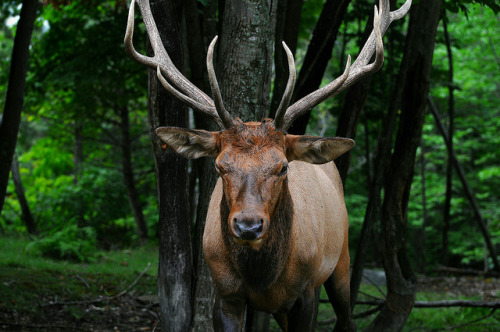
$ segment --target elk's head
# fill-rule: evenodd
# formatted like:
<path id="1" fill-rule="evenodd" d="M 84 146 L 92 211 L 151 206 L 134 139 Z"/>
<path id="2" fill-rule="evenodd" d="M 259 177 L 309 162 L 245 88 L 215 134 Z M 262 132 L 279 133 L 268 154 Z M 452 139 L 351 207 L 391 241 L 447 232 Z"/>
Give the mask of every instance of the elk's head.
<path id="1" fill-rule="evenodd" d="M 388 2 L 381 3 L 380 13 L 375 6 L 373 31 L 353 66 L 349 56 L 344 73 L 332 82 L 297 101 L 289 107 L 295 81 L 295 65 L 292 53 L 283 42 L 289 65 L 289 76 L 288 83 L 274 120 L 266 119 L 261 122 L 244 123 L 232 117 L 224 107 L 212 63 L 214 47 L 217 37 L 210 43 L 207 56 L 207 67 L 213 100 L 190 82 L 175 68 L 162 43 L 150 9 L 149 2 L 145 0 L 137 0 L 155 54 L 152 58 L 139 54 L 134 48 L 132 42 L 135 0 L 133 0 L 130 7 L 125 42 L 126 51 L 135 60 L 156 70 L 158 78 L 166 89 L 189 106 L 210 116 L 223 130 L 219 132 L 212 132 L 171 127 L 163 127 L 156 130 L 161 140 L 178 153 L 188 158 L 211 156 L 215 158 L 215 167 L 223 181 L 225 201 L 230 210 L 228 219 L 229 231 L 237 243 L 259 249 L 268 234 L 269 225 L 280 203 L 280 198 L 287 183 L 287 173 L 288 163 L 293 160 L 300 160 L 316 164 L 328 163 L 354 146 L 354 141 L 346 138 L 330 138 L 289 135 L 286 132 L 294 120 L 323 101 L 339 93 L 366 75 L 377 71 L 382 65 L 384 57 L 381 31 L 385 31 L 392 21 L 403 16 L 409 8 L 411 0 L 398 10 L 393 12 L 389 11 Z M 375 57 L 374 63 L 369 63 L 374 53 Z"/>
<path id="2" fill-rule="evenodd" d="M 215 158 L 215 168 L 222 179 L 225 203 L 229 207 L 228 228 L 234 240 L 241 245 L 249 245 L 257 251 L 267 236 L 270 223 L 277 211 L 287 182 L 288 162 L 298 160 L 319 164 L 329 162 L 350 149 L 354 144 L 353 140 L 346 138 L 328 138 L 286 134 L 275 128 L 273 120 L 266 119 L 261 122 L 242 123 L 238 121 L 229 129 L 219 132 L 168 127 L 157 128 L 156 132 L 164 142 L 178 153 L 189 158 L 211 156 Z"/>

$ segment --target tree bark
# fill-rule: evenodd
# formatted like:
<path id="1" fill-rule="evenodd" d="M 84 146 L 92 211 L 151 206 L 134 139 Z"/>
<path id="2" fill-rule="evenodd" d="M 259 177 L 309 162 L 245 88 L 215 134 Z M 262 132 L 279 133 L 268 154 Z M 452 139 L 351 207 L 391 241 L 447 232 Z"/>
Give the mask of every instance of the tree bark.
<path id="1" fill-rule="evenodd" d="M 187 127 L 187 111 L 180 101 L 175 99 L 167 93 L 157 79 L 155 71 L 149 70 L 148 103 L 150 132 L 155 161 L 155 168 L 159 205 L 159 254 L 158 291 L 161 313 L 162 330 L 169 331 L 188 331 L 191 322 L 192 312 L 192 260 L 187 191 L 187 160 L 179 156 L 170 150 L 166 150 L 154 131 L 157 127 L 166 125 L 183 127 Z M 182 71 L 181 37 L 172 1 L 157 1 L 151 1 L 152 12 L 163 42 L 172 61 Z M 151 55 L 151 50 L 149 46 L 148 51 Z"/>
<path id="2" fill-rule="evenodd" d="M 37 235 L 38 233 L 35 222 L 27 201 L 21 179 L 18 160 L 16 155 L 14 155 L 11 168 L 12 168 L 12 177 L 15 187 L 15 191 L 18 198 L 19 203 L 21 207 L 22 219 L 26 227 L 28 233 L 32 235 Z"/>
<path id="3" fill-rule="evenodd" d="M 2 121 L 0 125 L 0 215 L 3 208 L 11 166 L 16 145 L 18 132 L 21 119 L 21 113 L 24 101 L 24 94 L 28 64 L 30 42 L 35 22 L 38 5 L 38 0 L 24 0 L 21 11 L 16 31 L 11 60 L 9 79 Z"/>
<path id="4" fill-rule="evenodd" d="M 276 2 L 272 1 L 255 1 L 246 0 L 242 1 L 227 1 L 223 9 L 222 28 L 217 60 L 221 93 L 226 107 L 231 114 L 240 118 L 244 121 L 260 121 L 266 113 L 270 103 L 269 99 L 271 83 L 271 71 L 274 40 L 268 36 L 275 36 Z"/>
<path id="5" fill-rule="evenodd" d="M 495 270 L 500 272 L 500 265 L 493 245 L 488 231 L 484 221 L 482 217 L 480 209 L 474 194 L 471 189 L 466 178 L 465 173 L 458 161 L 453 150 L 452 154 L 452 158 L 453 164 L 461 182 L 467 198 L 471 206 L 476 220 L 479 226 L 493 262 Z M 430 106 L 431 111 L 437 124 L 438 129 L 443 137 L 445 141 L 446 146 L 448 146 L 448 137 L 444 125 L 440 122 L 439 118 L 439 114 L 436 107 L 429 95 L 428 99 Z"/>
<path id="6" fill-rule="evenodd" d="M 130 131 L 129 111 L 127 107 L 125 106 L 119 108 L 120 119 L 121 139 L 122 161 L 122 169 L 124 182 L 127 192 L 128 199 L 134 218 L 141 243 L 146 244 L 148 237 L 148 232 L 136 185 L 132 161 L 132 155 Z"/>
<path id="7" fill-rule="evenodd" d="M 202 241 L 208 207 L 214 186 L 218 177 L 215 171 L 213 158 L 204 158 L 198 162 L 198 169 L 200 170 L 199 185 L 200 191 L 198 201 L 195 233 L 194 238 L 194 266 L 196 273 L 195 275 L 194 286 L 193 322 L 191 330 L 194 331 L 204 332 L 213 331 L 212 316 L 212 311 L 215 298 L 215 294 L 212 282 L 210 271 L 204 257 L 202 245 Z"/>
<path id="8" fill-rule="evenodd" d="M 386 303 L 379 314 L 367 329 L 371 331 L 398 331 L 403 328 L 414 304 L 416 291 L 416 280 L 407 257 L 405 245 L 405 235 L 407 227 L 407 209 L 413 175 L 416 151 L 420 142 L 426 106 L 426 99 L 428 91 L 436 33 L 440 13 L 441 1 L 436 0 L 429 3 L 414 4 L 411 10 L 410 20 L 403 59 L 400 71 L 406 72 L 403 87 L 402 112 L 395 146 L 388 171 L 391 176 L 386 178 L 384 185 L 385 194 L 382 209 L 381 226 L 382 230 L 381 245 L 384 268 L 386 272 L 388 294 Z"/>
<path id="9" fill-rule="evenodd" d="M 327 0 L 323 8 L 314 31 L 301 69 L 296 84 L 294 94 L 292 98 L 292 103 L 312 92 L 318 89 L 331 56 L 332 50 L 341 24 L 348 7 L 350 0 Z M 304 134 L 309 120 L 310 111 L 295 121 L 289 129 L 289 133 L 296 134 Z"/>
<path id="10" fill-rule="evenodd" d="M 191 202 L 196 201 L 195 225 L 192 247 L 193 251 L 193 265 L 194 271 L 193 275 L 192 300 L 192 322 L 190 330 L 202 332 L 213 331 L 212 316 L 212 311 L 215 295 L 209 269 L 204 257 L 202 246 L 202 241 L 208 207 L 212 192 L 218 177 L 213 166 L 213 158 L 208 157 L 193 161 L 193 171 L 196 176 L 192 176 L 192 182 L 198 180 L 198 197 L 191 197 Z M 198 10 L 200 3 L 194 0 L 184 1 L 187 33 L 187 48 L 189 52 L 190 70 L 190 79 L 197 87 L 210 94 L 207 77 L 206 62 L 206 56 L 208 45 L 217 33 L 217 5 L 215 0 L 207 1 L 202 11 Z M 219 130 L 214 121 L 207 116 L 198 112 L 194 112 L 194 117 L 197 128 L 213 131 Z M 200 12 L 204 16 L 200 19 Z"/>

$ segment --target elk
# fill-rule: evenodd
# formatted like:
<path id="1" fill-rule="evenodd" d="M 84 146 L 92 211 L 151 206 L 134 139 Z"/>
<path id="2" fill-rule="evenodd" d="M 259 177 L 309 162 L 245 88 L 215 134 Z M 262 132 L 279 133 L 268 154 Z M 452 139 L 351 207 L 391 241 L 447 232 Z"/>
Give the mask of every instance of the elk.
<path id="1" fill-rule="evenodd" d="M 284 42 L 289 66 L 289 79 L 275 118 L 245 123 L 232 117 L 224 106 L 213 66 L 213 55 L 217 36 L 210 44 L 207 55 L 207 67 L 213 100 L 176 70 L 162 43 L 147 0 L 137 0 L 154 52 L 152 57 L 144 56 L 135 50 L 132 43 L 135 0 L 130 7 L 125 39 L 126 51 L 134 60 L 156 70 L 158 79 L 169 92 L 192 108 L 210 116 L 223 129 L 218 132 L 171 127 L 160 127 L 155 130 L 163 142 L 176 152 L 187 158 L 213 157 L 219 177 L 210 201 L 203 238 L 204 255 L 211 271 L 215 294 L 213 313 L 213 324 L 216 331 L 241 331 L 246 306 L 273 314 L 283 331 L 311 331 L 314 326 L 316 292 L 323 284 L 338 318 L 336 330 L 349 331 L 356 329 L 351 317 L 349 299 L 348 215 L 346 210 L 342 183 L 333 160 L 353 147 L 354 141 L 348 138 L 291 135 L 286 132 L 296 118 L 320 103 L 344 90 L 363 77 L 379 70 L 384 60 L 382 37 L 391 22 L 404 16 L 411 6 L 410 0 L 397 10 L 390 12 L 389 1 L 380 0 L 379 9 L 375 6 L 373 31 L 353 65 L 349 57 L 343 74 L 330 83 L 290 105 L 296 75 L 293 55 Z"/>

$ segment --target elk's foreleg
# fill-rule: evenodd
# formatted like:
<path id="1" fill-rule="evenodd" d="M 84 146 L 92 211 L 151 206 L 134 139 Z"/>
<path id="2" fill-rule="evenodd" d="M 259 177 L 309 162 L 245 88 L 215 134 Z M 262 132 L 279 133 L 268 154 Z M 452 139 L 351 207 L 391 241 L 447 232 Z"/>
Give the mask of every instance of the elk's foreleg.
<path id="1" fill-rule="evenodd" d="M 308 285 L 304 291 L 301 297 L 297 299 L 297 300 L 293 306 L 287 314 L 287 329 L 283 329 L 286 331 L 291 332 L 295 331 L 299 332 L 306 331 L 313 331 L 314 329 L 317 312 L 316 298 L 320 298 L 315 295 L 318 294 L 319 296 L 319 288 L 315 290 L 313 285 Z"/>
<path id="2" fill-rule="evenodd" d="M 213 311 L 213 325 L 215 331 L 242 331 L 245 308 L 245 301 L 242 299 L 233 299 L 221 298 L 216 295 Z"/>
<path id="3" fill-rule="evenodd" d="M 348 241 L 346 236 L 343 246 L 342 252 L 336 267 L 332 274 L 324 284 L 330 302 L 337 316 L 337 322 L 334 331 L 356 331 L 356 325 L 352 320 L 350 306 L 350 281 L 349 268 L 350 260 L 348 248 Z"/>

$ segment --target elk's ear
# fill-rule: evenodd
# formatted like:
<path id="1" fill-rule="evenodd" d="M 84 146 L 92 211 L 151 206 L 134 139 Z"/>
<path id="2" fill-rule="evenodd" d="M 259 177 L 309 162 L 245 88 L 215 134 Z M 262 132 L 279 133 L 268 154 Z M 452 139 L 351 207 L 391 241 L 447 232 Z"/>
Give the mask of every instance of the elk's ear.
<path id="1" fill-rule="evenodd" d="M 211 156 L 216 157 L 219 153 L 219 132 L 211 132 L 203 130 L 196 130 L 174 127 L 161 127 L 156 129 L 156 133 L 164 143 L 176 152 L 186 158 L 195 159 L 206 156 Z"/>
<path id="2" fill-rule="evenodd" d="M 286 156 L 289 161 L 295 160 L 299 160 L 315 164 L 323 164 L 335 159 L 352 148 L 355 144 L 354 140 L 348 138 L 332 137 L 321 137 L 301 135 L 292 135 L 288 134 L 286 137 Z"/>

